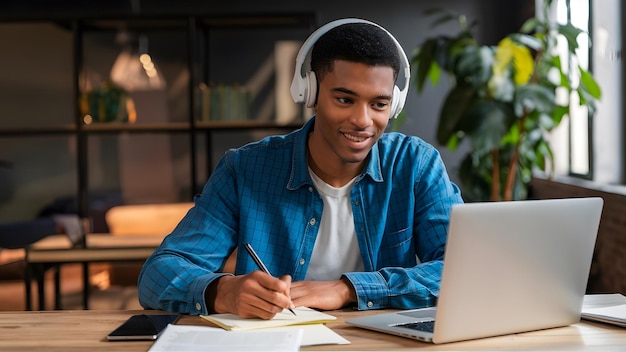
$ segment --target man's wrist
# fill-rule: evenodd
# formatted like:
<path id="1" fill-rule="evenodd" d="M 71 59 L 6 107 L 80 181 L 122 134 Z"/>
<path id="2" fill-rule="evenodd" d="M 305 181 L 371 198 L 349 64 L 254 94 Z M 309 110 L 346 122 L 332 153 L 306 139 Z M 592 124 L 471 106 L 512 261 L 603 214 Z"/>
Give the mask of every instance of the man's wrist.
<path id="1" fill-rule="evenodd" d="M 207 306 L 207 310 L 216 313 L 230 313 L 229 309 L 227 299 L 228 294 L 225 295 L 224 292 L 229 293 L 229 288 L 224 289 L 222 286 L 226 283 L 225 282 L 236 277 L 231 274 L 224 274 L 217 278 L 212 281 L 207 287 L 205 291 L 205 302 Z"/>
<path id="2" fill-rule="evenodd" d="M 209 312 L 215 312 L 215 302 L 217 295 L 217 290 L 218 282 L 221 278 L 221 277 L 212 281 L 207 287 L 205 291 L 205 301 L 208 313 Z"/>
<path id="3" fill-rule="evenodd" d="M 220 292 L 220 284 L 222 284 L 225 277 L 234 277 L 234 275 L 227 274 L 219 277 L 213 280 L 207 287 L 205 291 L 205 302 L 209 311 L 221 313 L 222 312 L 218 312 L 219 308 L 219 304 L 218 299 L 221 299 Z"/>
<path id="4" fill-rule="evenodd" d="M 346 285 L 347 289 L 346 301 L 347 305 L 355 303 L 357 303 L 357 298 L 356 291 L 350 280 L 345 276 L 345 275 L 341 277 L 341 281 Z"/>

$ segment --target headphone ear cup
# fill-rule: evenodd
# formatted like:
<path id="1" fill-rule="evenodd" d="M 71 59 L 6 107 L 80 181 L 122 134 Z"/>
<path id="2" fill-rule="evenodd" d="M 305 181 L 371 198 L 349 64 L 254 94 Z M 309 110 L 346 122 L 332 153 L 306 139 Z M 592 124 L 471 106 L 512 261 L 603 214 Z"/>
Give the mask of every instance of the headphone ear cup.
<path id="1" fill-rule="evenodd" d="M 304 103 L 307 108 L 311 108 L 316 104 L 317 87 L 316 74 L 312 71 L 306 72 L 305 83 L 305 99 Z"/>
<path id="2" fill-rule="evenodd" d="M 395 118 L 400 113 L 402 109 L 400 101 L 401 101 L 401 96 L 402 92 L 401 92 L 399 87 L 395 85 L 394 86 L 393 95 L 391 103 L 390 114 L 390 118 Z"/>

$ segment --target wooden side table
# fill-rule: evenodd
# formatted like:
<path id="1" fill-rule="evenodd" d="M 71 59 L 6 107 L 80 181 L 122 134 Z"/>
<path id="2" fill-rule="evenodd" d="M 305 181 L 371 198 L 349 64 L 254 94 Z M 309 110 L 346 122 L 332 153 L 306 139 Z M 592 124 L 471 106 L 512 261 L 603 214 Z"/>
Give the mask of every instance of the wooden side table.
<path id="1" fill-rule="evenodd" d="M 96 233 L 86 234 L 86 248 L 72 248 L 71 244 L 66 235 L 56 235 L 45 238 L 33 244 L 26 249 L 25 262 L 25 276 L 26 310 L 32 310 L 31 282 L 34 276 L 37 283 L 39 310 L 45 310 L 45 291 L 44 278 L 46 271 L 52 268 L 56 270 L 54 279 L 55 309 L 62 309 L 60 296 L 60 266 L 69 263 L 83 263 L 83 309 L 89 309 L 89 277 L 88 264 L 95 262 L 144 262 L 160 244 L 163 239 L 163 235 L 133 235 L 113 236 L 107 233 L 100 234 Z"/>

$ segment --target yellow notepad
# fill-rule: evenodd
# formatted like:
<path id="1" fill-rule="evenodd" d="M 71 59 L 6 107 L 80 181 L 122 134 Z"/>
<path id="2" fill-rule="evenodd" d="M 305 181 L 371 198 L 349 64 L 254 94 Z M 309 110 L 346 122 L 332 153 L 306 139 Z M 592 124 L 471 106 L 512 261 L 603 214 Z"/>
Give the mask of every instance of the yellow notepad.
<path id="1" fill-rule="evenodd" d="M 298 307 L 294 309 L 295 317 L 289 310 L 285 310 L 271 319 L 266 320 L 255 318 L 249 319 L 245 319 L 233 314 L 221 314 L 201 315 L 201 317 L 227 330 L 245 330 L 269 328 L 295 325 L 324 323 L 336 320 L 336 317 L 315 310 L 307 307 Z"/>

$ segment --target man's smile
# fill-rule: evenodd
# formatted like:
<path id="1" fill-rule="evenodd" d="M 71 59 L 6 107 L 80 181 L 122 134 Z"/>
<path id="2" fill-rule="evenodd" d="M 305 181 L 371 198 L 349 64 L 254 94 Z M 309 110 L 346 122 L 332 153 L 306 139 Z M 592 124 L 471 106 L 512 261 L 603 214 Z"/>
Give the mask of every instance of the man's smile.
<path id="1" fill-rule="evenodd" d="M 350 140 L 356 142 L 362 142 L 366 140 L 367 140 L 368 136 L 358 136 L 346 133 L 342 133 L 344 137 L 345 137 Z"/>

